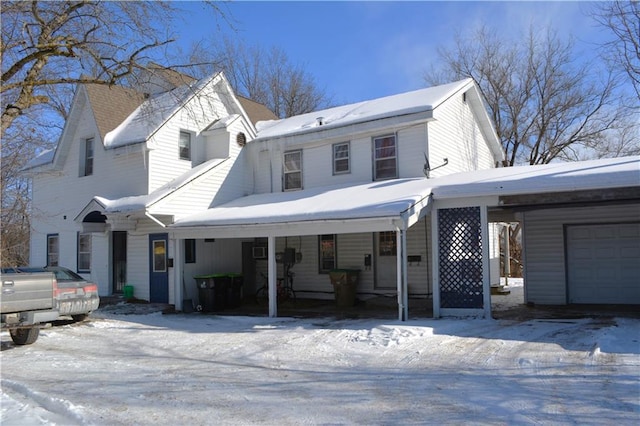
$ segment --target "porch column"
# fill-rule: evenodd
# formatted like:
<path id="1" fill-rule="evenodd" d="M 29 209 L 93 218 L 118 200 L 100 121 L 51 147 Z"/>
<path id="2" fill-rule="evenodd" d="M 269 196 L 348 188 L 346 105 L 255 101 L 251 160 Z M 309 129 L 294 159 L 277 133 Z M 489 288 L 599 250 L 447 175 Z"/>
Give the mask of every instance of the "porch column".
<path id="1" fill-rule="evenodd" d="M 275 237 L 269 235 L 268 240 L 268 289 L 269 311 L 269 317 L 277 317 L 277 266 L 275 249 L 276 251 L 276 244 Z"/>
<path id="2" fill-rule="evenodd" d="M 184 239 L 174 239 L 174 257 L 173 261 L 174 277 L 174 292 L 175 298 L 174 303 L 176 311 L 183 311 L 183 305 L 182 307 L 184 297 L 183 270 L 183 263 Z"/>
<path id="3" fill-rule="evenodd" d="M 398 230 L 396 234 L 398 251 L 397 256 L 397 295 L 399 312 L 398 313 L 400 321 L 406 321 L 408 318 L 408 290 L 407 267 L 406 236 L 406 230 Z"/>
<path id="4" fill-rule="evenodd" d="M 488 222 L 488 209 L 486 205 L 480 206 L 480 220 L 482 252 L 482 268 L 483 272 L 482 277 L 483 285 L 484 307 L 484 314 L 485 318 L 491 318 L 491 290 L 490 261 L 489 233 Z"/>

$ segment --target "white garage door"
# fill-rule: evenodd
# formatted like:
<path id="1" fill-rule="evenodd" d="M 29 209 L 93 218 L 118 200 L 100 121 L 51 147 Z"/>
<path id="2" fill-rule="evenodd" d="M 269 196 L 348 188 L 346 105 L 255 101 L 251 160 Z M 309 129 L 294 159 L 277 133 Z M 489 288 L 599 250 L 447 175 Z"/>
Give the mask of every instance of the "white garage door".
<path id="1" fill-rule="evenodd" d="M 566 227 L 568 284 L 568 302 L 579 304 L 640 304 L 640 224 L 621 224 L 578 226 L 570 226 Z"/>

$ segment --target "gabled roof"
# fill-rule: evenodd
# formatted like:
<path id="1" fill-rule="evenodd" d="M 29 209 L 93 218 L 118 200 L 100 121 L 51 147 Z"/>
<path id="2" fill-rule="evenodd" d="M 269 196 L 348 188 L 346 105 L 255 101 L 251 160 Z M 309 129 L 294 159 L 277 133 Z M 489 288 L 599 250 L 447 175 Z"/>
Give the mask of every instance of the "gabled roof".
<path id="1" fill-rule="evenodd" d="M 245 97 L 236 94 L 238 100 L 254 125 L 255 126 L 257 122 L 261 121 L 276 120 L 279 118 L 275 114 L 264 105 Z"/>
<path id="2" fill-rule="evenodd" d="M 132 89 L 120 86 L 110 86 L 94 84 L 87 84 L 85 87 L 88 99 L 100 134 L 101 140 L 104 140 L 106 134 L 114 129 L 119 125 L 144 102 L 145 98 L 143 94 Z"/>

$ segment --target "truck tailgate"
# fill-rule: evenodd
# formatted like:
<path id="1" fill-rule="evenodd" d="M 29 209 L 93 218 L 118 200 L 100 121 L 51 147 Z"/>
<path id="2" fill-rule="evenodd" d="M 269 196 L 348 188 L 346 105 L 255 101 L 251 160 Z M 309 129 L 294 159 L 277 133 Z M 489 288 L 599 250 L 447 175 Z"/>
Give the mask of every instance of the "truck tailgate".
<path id="1" fill-rule="evenodd" d="M 44 273 L 20 273 L 3 275 L 1 279 L 2 283 L 2 295 L 0 305 L 0 312 L 5 313 L 38 310 L 51 309 L 54 307 L 53 296 L 53 285 L 54 275 L 50 272 L 47 279 L 43 279 Z"/>

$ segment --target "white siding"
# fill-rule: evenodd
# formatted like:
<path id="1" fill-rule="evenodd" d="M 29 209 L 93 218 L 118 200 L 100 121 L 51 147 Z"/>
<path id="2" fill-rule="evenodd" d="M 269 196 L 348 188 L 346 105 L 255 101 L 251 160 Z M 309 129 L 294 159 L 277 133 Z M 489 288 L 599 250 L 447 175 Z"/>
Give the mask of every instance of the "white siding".
<path id="1" fill-rule="evenodd" d="M 276 243 L 276 252 L 281 252 L 286 247 L 291 247 L 302 254 L 302 259 L 292 267 L 291 271 L 295 273 L 294 282 L 294 288 L 298 293 L 298 297 L 323 298 L 333 298 L 333 291 L 328 273 L 319 273 L 318 236 L 303 236 L 299 237 L 277 238 Z M 370 254 L 375 263 L 374 248 L 374 238 L 372 233 L 358 233 L 356 234 L 339 234 L 336 239 L 337 255 L 337 268 L 344 269 L 360 269 L 357 292 L 360 298 L 364 299 L 377 295 L 390 295 L 395 294 L 395 288 L 387 291 L 374 288 L 374 265 L 367 269 L 364 264 L 365 255 Z M 420 262 L 415 262 L 408 265 L 408 273 L 409 293 L 413 296 L 422 297 L 431 296 L 430 269 L 430 251 L 427 245 L 429 235 L 427 231 L 425 221 L 421 221 L 410 229 L 407 235 L 407 246 L 408 254 L 421 256 Z M 260 272 L 267 273 L 267 260 L 258 260 L 256 268 L 258 276 Z M 278 277 L 283 276 L 282 265 L 278 264 Z"/>
<path id="2" fill-rule="evenodd" d="M 592 207 L 581 207 L 541 210 L 525 212 L 523 222 L 525 262 L 525 279 L 526 301 L 540 304 L 567 304 L 567 294 L 564 225 L 571 224 L 601 224 L 628 222 L 637 222 L 640 217 L 640 204 L 629 204 L 625 205 Z"/>
<path id="3" fill-rule="evenodd" d="M 180 111 L 169 119 L 152 137 L 149 144 L 151 148 L 149 155 L 149 184 L 148 191 L 151 192 L 187 171 L 204 160 L 203 156 L 208 151 L 203 147 L 207 142 L 205 137 L 199 133 L 218 118 L 226 117 L 228 112 L 223 102 L 215 91 L 216 85 L 210 85 L 187 103 Z M 186 131 L 191 133 L 192 161 L 179 159 L 178 143 L 180 131 Z"/>
<path id="4" fill-rule="evenodd" d="M 97 195 L 113 199 L 125 196 L 144 193 L 147 186 L 145 157 L 142 145 L 134 145 L 113 150 L 104 150 L 91 110 L 86 106 L 78 113 L 79 121 L 75 131 L 67 134 L 61 144 L 70 144 L 64 149 L 60 148 L 61 152 L 67 152 L 60 171 L 38 174 L 33 177 L 33 201 L 30 264 L 35 265 L 46 265 L 46 235 L 58 233 L 60 237 L 60 265 L 77 270 L 77 233 L 82 229 L 74 220 L 81 210 Z M 103 244 L 104 235 L 94 234 L 92 241 L 99 241 L 94 244 L 90 277 L 99 287 L 102 294 L 110 288 L 109 269 L 104 267 L 102 256 L 109 251 Z M 92 175 L 79 177 L 81 146 L 87 138 L 94 138 L 94 166 Z"/>
<path id="5" fill-rule="evenodd" d="M 490 168 L 494 167 L 494 161 L 486 141 L 481 132 L 470 108 L 470 104 L 463 102 L 462 95 L 457 95 L 438 107 L 434 113 L 435 121 L 428 123 L 429 154 L 430 166 L 435 167 L 442 163 L 442 158 L 448 158 L 450 164 L 433 172 L 432 177 L 442 176 L 448 174 L 459 172 Z"/>
<path id="6" fill-rule="evenodd" d="M 127 273 L 126 284 L 134 286 L 134 296 L 139 299 L 150 300 L 150 286 L 149 263 L 149 238 L 147 234 L 141 235 L 137 234 L 133 236 L 130 232 L 127 238 Z"/>
<path id="7" fill-rule="evenodd" d="M 109 249 L 110 245 L 109 233 L 92 233 L 92 240 L 91 267 L 91 272 L 88 277 L 87 274 L 81 274 L 85 277 L 98 284 L 99 295 L 110 295 L 112 291 L 112 287 L 109 280 L 110 274 L 110 253 Z"/>

